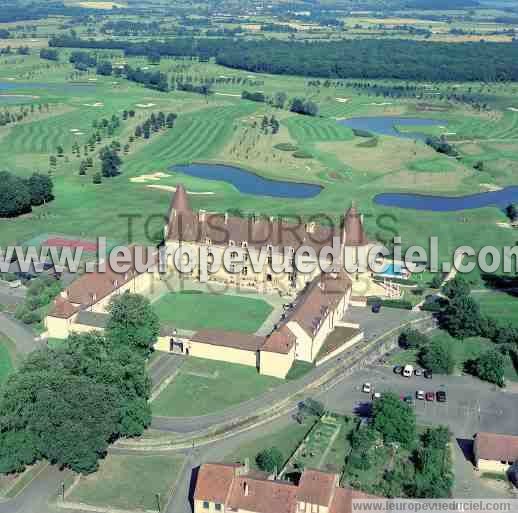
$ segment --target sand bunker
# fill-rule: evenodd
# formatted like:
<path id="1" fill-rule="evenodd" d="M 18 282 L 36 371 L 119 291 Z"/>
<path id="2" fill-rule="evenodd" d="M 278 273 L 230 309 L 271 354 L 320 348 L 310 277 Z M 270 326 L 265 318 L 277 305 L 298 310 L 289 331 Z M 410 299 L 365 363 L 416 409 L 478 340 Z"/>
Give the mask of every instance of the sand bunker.
<path id="1" fill-rule="evenodd" d="M 509 107 L 508 110 L 514 112 L 518 112 L 518 108 L 513 107 Z"/>
<path id="2" fill-rule="evenodd" d="M 156 189 L 162 190 L 170 192 L 174 192 L 176 191 L 176 187 L 175 186 L 155 185 L 146 185 L 146 187 Z M 201 192 L 185 191 L 188 193 L 186 194 L 195 195 L 214 195 L 215 193 L 211 191 Z"/>
<path id="3" fill-rule="evenodd" d="M 227 93 L 219 92 L 215 92 L 215 95 L 225 96 L 234 97 L 241 97 L 241 94 Z"/>
<path id="4" fill-rule="evenodd" d="M 138 103 L 140 104 L 136 104 L 136 107 L 141 108 L 150 108 L 155 106 L 157 104 L 152 103 L 142 104 Z"/>
<path id="5" fill-rule="evenodd" d="M 341 103 L 345 103 L 349 101 L 349 99 L 347 98 L 337 98 L 339 97 L 335 98 L 336 101 Z"/>
<path id="6" fill-rule="evenodd" d="M 145 183 L 149 181 L 157 181 L 163 178 L 171 176 L 167 174 L 162 172 L 155 172 L 157 173 L 150 174 L 146 174 L 131 178 L 130 181 L 136 183 Z"/>
<path id="7" fill-rule="evenodd" d="M 480 187 L 486 191 L 493 192 L 499 191 L 504 189 L 502 187 L 494 184 L 484 183 L 479 183 Z"/>
<path id="8" fill-rule="evenodd" d="M 38 99 L 40 98 L 40 96 L 31 95 L 21 94 L 0 94 L 0 97 L 22 98 Z"/>
<path id="9" fill-rule="evenodd" d="M 377 106 L 382 106 L 391 105 L 394 103 L 392 102 L 373 102 L 368 104 L 364 104 L 362 105 Z"/>
<path id="10" fill-rule="evenodd" d="M 93 104 L 89 104 L 87 103 L 82 105 L 89 107 L 103 107 L 104 105 L 105 104 L 101 102 L 97 102 Z"/>

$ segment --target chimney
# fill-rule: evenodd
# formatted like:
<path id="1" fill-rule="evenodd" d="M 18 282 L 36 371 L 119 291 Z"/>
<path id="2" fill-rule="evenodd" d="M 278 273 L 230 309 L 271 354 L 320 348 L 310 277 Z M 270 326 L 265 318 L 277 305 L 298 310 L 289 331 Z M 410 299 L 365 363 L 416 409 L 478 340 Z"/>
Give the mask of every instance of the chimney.
<path id="1" fill-rule="evenodd" d="M 315 232 L 316 224 L 315 222 L 310 222 L 305 224 L 305 229 L 307 233 L 313 233 Z"/>
<path id="2" fill-rule="evenodd" d="M 249 457 L 246 457 L 244 461 L 244 469 L 243 469 L 245 474 L 248 474 L 250 471 L 250 461 Z"/>
<path id="3" fill-rule="evenodd" d="M 249 496 L 249 486 L 247 482 L 246 481 L 243 483 L 243 487 L 244 495 L 245 497 Z"/>
<path id="4" fill-rule="evenodd" d="M 199 222 L 205 222 L 206 218 L 206 211 L 201 209 L 200 209 L 198 213 L 198 218 Z"/>
<path id="5" fill-rule="evenodd" d="M 227 224 L 228 224 L 228 212 L 225 212 L 224 217 L 224 223 Z"/>

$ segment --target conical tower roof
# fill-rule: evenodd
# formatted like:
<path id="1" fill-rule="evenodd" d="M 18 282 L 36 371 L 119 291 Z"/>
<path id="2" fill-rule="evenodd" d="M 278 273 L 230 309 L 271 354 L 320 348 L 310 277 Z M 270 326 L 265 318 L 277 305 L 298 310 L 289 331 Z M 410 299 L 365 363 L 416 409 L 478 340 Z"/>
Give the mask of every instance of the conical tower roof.
<path id="1" fill-rule="evenodd" d="M 367 244 L 368 240 L 363 229 L 362 216 L 357 210 L 354 202 L 345 215 L 344 223 L 345 235 L 345 246 L 361 246 Z"/>
<path id="2" fill-rule="evenodd" d="M 176 190 L 172 200 L 171 206 L 171 210 L 175 209 L 176 213 L 191 212 L 191 208 L 190 207 L 189 202 L 185 188 L 181 183 L 176 186 Z"/>

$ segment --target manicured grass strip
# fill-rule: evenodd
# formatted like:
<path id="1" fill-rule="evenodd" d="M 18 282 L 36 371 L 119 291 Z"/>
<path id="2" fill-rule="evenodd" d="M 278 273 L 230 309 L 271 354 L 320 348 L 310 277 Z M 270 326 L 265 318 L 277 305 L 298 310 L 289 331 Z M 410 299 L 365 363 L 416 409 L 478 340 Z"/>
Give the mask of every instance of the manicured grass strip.
<path id="1" fill-rule="evenodd" d="M 287 380 L 294 380 L 298 379 L 302 377 L 312 370 L 315 367 L 312 363 L 299 360 L 295 360 L 286 377 Z"/>
<path id="2" fill-rule="evenodd" d="M 193 294 L 185 293 L 171 293 L 164 296 L 154 303 L 154 308 L 162 323 L 174 326 L 180 329 L 197 330 L 205 328 L 254 333 L 262 324 L 272 310 L 271 306 L 261 299 L 219 294 Z"/>
<path id="3" fill-rule="evenodd" d="M 99 471 L 82 479 L 67 498 L 68 501 L 82 503 L 94 506 L 132 510 L 138 509 L 147 510 L 157 510 L 157 494 L 160 494 L 161 507 L 163 507 L 169 491 L 176 481 L 182 469 L 184 460 L 182 456 L 160 455 L 129 456 L 125 455 L 109 455 L 101 464 Z"/>
<path id="4" fill-rule="evenodd" d="M 476 299 L 480 306 L 482 313 L 503 323 L 510 323 L 517 327 L 518 327 L 518 318 L 517 314 L 518 310 L 518 297 L 502 292 L 485 292 L 478 294 L 474 294 L 474 298 Z"/>
<path id="5" fill-rule="evenodd" d="M 0 495 L 6 498 L 10 499 L 14 498 L 25 488 L 47 467 L 48 463 L 45 461 L 33 465 L 27 468 L 27 470 L 15 478 L 14 484 L 10 483 L 2 492 L 0 489 Z"/>
<path id="6" fill-rule="evenodd" d="M 184 363 L 177 376 L 170 385 L 166 387 L 153 403 L 153 414 L 158 416 L 181 417 L 202 415 L 216 412 L 256 397 L 282 382 L 275 378 L 260 375 L 254 367 L 196 358 L 190 358 Z"/>

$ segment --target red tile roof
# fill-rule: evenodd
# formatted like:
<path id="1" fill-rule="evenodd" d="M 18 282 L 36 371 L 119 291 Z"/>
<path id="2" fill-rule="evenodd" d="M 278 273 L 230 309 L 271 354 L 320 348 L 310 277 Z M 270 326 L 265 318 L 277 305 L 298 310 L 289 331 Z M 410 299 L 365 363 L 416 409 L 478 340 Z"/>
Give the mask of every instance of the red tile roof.
<path id="1" fill-rule="evenodd" d="M 194 497 L 195 501 L 207 501 L 224 505 L 226 510 L 247 511 L 257 513 L 297 513 L 297 502 L 319 505 L 329 508 L 329 513 L 352 513 L 351 501 L 355 499 L 370 498 L 375 499 L 376 497 L 349 488 L 343 489 L 338 487 L 338 475 L 312 470 L 305 470 L 298 485 L 286 482 L 265 479 L 252 473 L 244 474 L 244 467 L 237 465 L 205 464 L 201 466 L 198 476 Z"/>
<path id="2" fill-rule="evenodd" d="M 78 278 L 66 289 L 62 293 L 54 302 L 53 307 L 48 315 L 54 317 L 68 318 L 78 311 L 95 304 L 110 294 L 114 292 L 140 274 L 136 271 L 136 252 L 137 246 L 130 246 L 130 270 L 126 273 L 122 273 L 114 272 L 110 267 L 108 261 L 106 264 L 106 272 L 98 272 L 100 271 L 86 273 Z M 142 263 L 145 263 L 147 258 L 146 249 L 144 247 L 142 255 Z M 150 266 L 154 265 L 156 261 L 156 254 Z"/>
<path id="3" fill-rule="evenodd" d="M 363 499 L 379 499 L 379 497 L 373 496 L 360 491 L 349 488 L 336 488 L 332 503 L 329 509 L 329 513 L 353 513 L 352 504 L 352 500 Z"/>
<path id="4" fill-rule="evenodd" d="M 246 333 L 211 329 L 205 329 L 197 332 L 189 338 L 193 341 L 213 345 L 233 348 L 248 351 L 256 352 L 263 346 L 265 339 L 264 337 L 254 335 Z"/>
<path id="5" fill-rule="evenodd" d="M 319 471 L 306 469 L 303 473 L 299 482 L 297 493 L 297 501 L 312 504 L 317 504 L 323 506 L 329 506 L 334 495 L 336 488 L 338 485 L 338 477 L 336 474 L 332 474 Z"/>
<path id="6" fill-rule="evenodd" d="M 476 434 L 474 444 L 474 451 L 477 458 L 487 460 L 513 462 L 518 460 L 518 436 L 484 432 L 480 432 Z"/>
<path id="7" fill-rule="evenodd" d="M 335 309 L 343 298 L 348 289 L 352 286 L 351 281 L 345 272 L 341 272 L 336 274 L 325 274 L 318 277 L 313 280 L 306 291 L 298 299 L 293 312 L 289 316 L 288 322 L 293 321 L 297 322 L 306 332 L 312 339 L 318 331 L 322 323 L 327 317 L 330 312 Z"/>
<path id="8" fill-rule="evenodd" d="M 296 336 L 290 331 L 285 324 L 278 329 L 273 332 L 266 340 L 266 341 L 260 350 L 270 352 L 276 353 L 288 354 L 294 345 L 296 341 Z"/>
<path id="9" fill-rule="evenodd" d="M 235 479 L 233 483 L 227 504 L 228 509 L 233 508 L 238 511 L 252 511 L 256 513 L 296 513 L 296 507 L 295 497 L 297 492 L 297 487 L 290 483 L 276 481 L 255 479 L 248 476 L 243 476 Z"/>
<path id="10" fill-rule="evenodd" d="M 240 467 L 240 465 L 210 464 L 201 465 L 197 478 L 197 482 L 194 497 L 195 500 L 209 501 L 222 504 L 226 503 L 231 487 L 235 477 L 235 469 Z"/>

